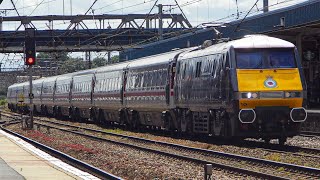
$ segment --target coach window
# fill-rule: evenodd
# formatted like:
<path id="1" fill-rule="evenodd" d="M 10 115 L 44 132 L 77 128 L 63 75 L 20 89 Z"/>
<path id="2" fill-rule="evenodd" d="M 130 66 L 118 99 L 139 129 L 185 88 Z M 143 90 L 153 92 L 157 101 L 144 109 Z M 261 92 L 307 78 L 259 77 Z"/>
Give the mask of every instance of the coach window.
<path id="1" fill-rule="evenodd" d="M 98 83 L 97 89 L 100 93 L 101 92 L 104 90 L 103 87 L 104 89 L 103 84 L 103 79 L 99 79 L 98 81 L 97 79 L 97 85 Z"/>
<path id="2" fill-rule="evenodd" d="M 211 74 L 212 66 L 211 68 L 212 64 L 211 56 L 207 56 L 205 57 L 204 58 L 204 59 L 201 71 L 201 76 L 205 75 L 209 75 Z"/>
<path id="3" fill-rule="evenodd" d="M 106 83 L 105 85 L 106 79 L 102 79 L 101 82 L 101 91 L 105 92 L 106 90 Z"/>
<path id="4" fill-rule="evenodd" d="M 109 78 L 108 81 L 107 85 L 108 83 L 108 92 L 111 92 L 112 90 L 112 78 Z"/>
<path id="5" fill-rule="evenodd" d="M 187 66 L 187 62 L 184 62 L 181 67 L 182 69 L 182 79 L 185 79 L 186 77 Z"/>
<path id="6" fill-rule="evenodd" d="M 102 79 L 101 82 L 101 91 L 105 92 L 107 90 L 106 87 L 106 79 Z"/>
<path id="7" fill-rule="evenodd" d="M 95 92 L 99 92 L 100 90 L 100 86 L 101 88 L 99 80 L 97 78 L 95 81 L 95 87 L 94 85 Z"/>
<path id="8" fill-rule="evenodd" d="M 201 62 L 197 62 L 196 65 L 196 72 L 195 77 L 200 77 L 201 71 L 201 66 L 202 62 L 200 61 Z"/>
<path id="9" fill-rule="evenodd" d="M 79 88 L 79 92 L 82 92 L 83 88 L 83 83 L 78 84 L 80 85 Z"/>
<path id="10" fill-rule="evenodd" d="M 120 79 L 121 79 L 117 74 L 116 81 L 116 91 L 120 91 L 121 89 L 121 83 Z"/>
<path id="11" fill-rule="evenodd" d="M 154 83 L 154 85 L 157 89 L 160 85 L 160 70 L 154 70 L 154 79 L 153 77 Z"/>
<path id="12" fill-rule="evenodd" d="M 151 87 L 151 71 L 147 71 L 146 74 L 147 79 L 146 80 L 146 87 Z"/>
<path id="13" fill-rule="evenodd" d="M 90 83 L 86 82 L 84 84 L 85 89 L 84 92 L 90 92 L 88 91 L 89 87 L 89 84 Z"/>
<path id="14" fill-rule="evenodd" d="M 150 83 L 151 89 L 155 89 L 154 88 L 156 85 L 156 76 L 155 78 L 156 74 L 156 72 L 157 71 L 154 70 L 150 71 Z"/>
<path id="15" fill-rule="evenodd" d="M 111 91 L 114 91 L 115 87 L 115 80 L 113 76 L 110 80 L 111 80 Z"/>
<path id="16" fill-rule="evenodd" d="M 118 78 L 117 77 L 114 78 L 115 80 L 114 92 L 115 91 L 119 90 L 118 89 Z"/>
<path id="17" fill-rule="evenodd" d="M 106 80 L 108 79 L 103 79 L 99 80 L 101 81 L 101 88 L 100 88 L 102 92 L 106 92 L 107 88 L 106 87 Z"/>
<path id="18" fill-rule="evenodd" d="M 167 70 L 166 69 L 162 69 L 161 74 L 161 86 L 165 86 L 166 84 L 167 79 L 168 77 Z"/>
<path id="19" fill-rule="evenodd" d="M 40 94 L 41 92 L 41 87 L 38 86 L 37 89 L 37 94 Z"/>
<path id="20" fill-rule="evenodd" d="M 81 84 L 82 86 L 81 91 L 82 93 L 86 92 L 86 82 L 82 82 Z"/>
<path id="21" fill-rule="evenodd" d="M 229 53 L 227 51 L 226 56 L 225 63 L 225 67 L 230 68 L 229 57 Z"/>
<path id="22" fill-rule="evenodd" d="M 111 78 L 108 78 L 106 82 L 107 90 L 109 93 L 111 90 Z"/>
<path id="23" fill-rule="evenodd" d="M 113 80 L 112 87 L 112 91 L 115 91 L 116 89 L 116 78 L 114 77 L 111 79 Z"/>
<path id="24" fill-rule="evenodd" d="M 108 92 L 108 85 L 109 79 L 107 78 L 108 79 L 104 79 L 103 82 L 103 90 L 106 92 Z"/>
<path id="25" fill-rule="evenodd" d="M 216 76 L 217 67 L 218 55 L 214 55 L 212 63 L 212 75 L 214 79 Z"/>
<path id="26" fill-rule="evenodd" d="M 220 75 L 221 67 L 222 61 L 223 63 L 223 58 L 222 54 L 218 54 L 216 64 L 216 76 Z"/>
<path id="27" fill-rule="evenodd" d="M 138 89 L 139 89 L 141 82 L 141 73 L 137 72 L 135 75 L 135 79 L 134 83 L 133 88 L 137 90 Z"/>
<path id="28" fill-rule="evenodd" d="M 107 90 L 107 83 L 106 85 L 107 79 L 103 79 L 102 82 L 102 91 L 106 92 Z"/>
<path id="29" fill-rule="evenodd" d="M 117 78 L 115 76 L 113 79 L 113 91 L 116 91 L 117 89 Z"/>

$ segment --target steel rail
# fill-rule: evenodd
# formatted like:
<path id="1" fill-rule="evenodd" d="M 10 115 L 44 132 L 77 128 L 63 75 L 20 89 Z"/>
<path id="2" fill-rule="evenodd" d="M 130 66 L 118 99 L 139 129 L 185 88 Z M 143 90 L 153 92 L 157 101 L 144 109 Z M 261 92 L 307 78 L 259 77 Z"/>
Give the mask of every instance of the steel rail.
<path id="1" fill-rule="evenodd" d="M 108 173 L 102 170 L 84 162 L 74 158 L 62 152 L 56 150 L 50 147 L 35 141 L 19 134 L 9 130 L 4 127 L 10 124 L 18 123 L 20 122 L 13 122 L 3 125 L 0 126 L 1 129 L 6 132 L 20 138 L 29 143 L 43 150 L 56 157 L 60 159 L 63 159 L 72 164 L 77 166 L 79 168 L 89 172 L 97 176 L 102 178 L 106 178 L 112 180 L 121 180 L 122 178 L 116 176 L 110 173 Z"/>
<path id="2" fill-rule="evenodd" d="M 150 143 L 168 146 L 179 148 L 195 152 L 203 153 L 207 153 L 211 155 L 218 156 L 220 156 L 230 158 L 253 162 L 263 164 L 267 164 L 271 166 L 283 167 L 289 169 L 305 172 L 312 174 L 319 174 L 316 176 L 320 178 L 320 169 L 309 167 L 297 165 L 286 163 L 257 158 L 246 156 L 244 156 L 228 153 L 204 149 L 192 147 L 176 144 L 158 141 L 130 136 L 116 134 L 114 133 L 110 133 L 98 130 L 91 129 L 89 128 L 85 128 L 74 126 L 72 127 L 74 128 L 81 129 L 89 131 L 101 133 L 109 135 L 115 135 L 119 137 L 137 140 Z M 85 137 L 90 137 L 94 138 L 95 136 L 88 135 L 83 133 L 71 131 L 72 130 L 64 130 L 67 132 L 73 132 L 77 134 L 87 136 Z M 104 138 L 99 138 L 99 140 L 106 139 Z M 69 128 L 73 125 L 68 125 Z M 60 123 L 60 125 L 66 125 L 61 123 Z"/>
<path id="3" fill-rule="evenodd" d="M 163 151 L 153 149 L 139 146 L 121 142 L 108 139 L 94 136 L 87 134 L 71 130 L 64 129 L 48 125 L 37 123 L 34 124 L 38 124 L 42 126 L 51 128 L 66 132 L 75 134 L 95 140 L 107 142 L 136 149 L 162 155 L 175 158 L 193 162 L 195 163 L 204 164 L 212 164 L 214 167 L 239 173 L 253 176 L 261 178 L 283 180 L 288 178 L 285 178 L 269 174 L 263 173 L 257 171 L 253 171 L 241 168 L 231 166 L 217 163 L 215 162 L 198 159 L 182 155 L 179 155 L 170 153 Z"/>
<path id="4" fill-rule="evenodd" d="M 81 129 L 94 132 L 125 138 L 151 143 L 163 145 L 172 146 L 179 148 L 184 148 L 189 150 L 205 152 L 206 153 L 214 153 L 218 154 L 223 152 L 221 152 L 210 150 L 195 148 L 190 147 L 161 141 L 156 141 L 148 139 L 131 136 L 125 135 L 109 132 L 102 131 L 100 130 L 76 126 L 63 123 L 55 122 L 39 118 L 35 118 L 40 121 L 47 122 L 53 124 L 67 126 L 67 127 Z M 320 157 L 320 149 L 291 146 L 287 145 L 288 146 L 281 146 L 277 144 L 270 144 L 266 145 L 265 143 L 255 142 L 249 142 L 251 143 L 247 143 L 243 146 L 265 149 L 266 150 L 280 151 L 279 152 L 287 153 L 290 152 L 295 153 L 298 151 L 302 151 L 307 153 L 316 154 Z M 243 158 L 252 158 L 253 161 L 262 162 L 259 160 L 268 161 L 268 160 L 266 160 L 251 157 L 245 157 Z M 238 155 L 234 154 L 230 154 L 228 156 L 233 158 L 239 156 L 239 157 L 243 157 L 243 156 Z M 269 164 L 271 165 L 275 165 L 276 161 L 271 161 L 269 160 Z M 297 165 L 297 170 L 301 167 Z M 229 153 L 222 153 L 224 154 L 228 154 Z M 289 166 L 291 165 L 290 163 Z"/>
<path id="5" fill-rule="evenodd" d="M 309 155 L 303 155 L 311 157 L 312 155 L 309 154 L 313 154 L 317 156 L 320 156 L 320 149 L 292 146 L 289 145 L 283 146 L 276 144 L 266 144 L 261 142 L 251 141 L 245 141 L 243 142 L 238 144 L 238 142 L 236 145 L 249 147 L 258 148 L 269 151 L 276 151 L 284 153 L 292 152 L 291 153 L 303 152 Z M 131 136 L 118 134 L 116 133 L 102 131 L 100 130 L 76 126 L 63 123 L 55 122 L 47 120 L 42 119 L 38 117 L 34 119 L 38 119 L 40 121 L 47 122 L 53 124 L 62 125 L 67 126 L 73 128 L 79 128 L 90 131 L 95 132 L 101 133 L 114 136 L 120 137 L 137 140 L 153 143 L 165 145 L 170 145 L 170 143 L 163 142 L 159 141 L 155 141 L 148 139 Z M 301 156 L 304 154 L 297 154 Z M 13 114 L 15 113 L 9 112 L 9 113 Z"/>
<path id="6" fill-rule="evenodd" d="M 129 139 L 141 141 L 156 144 L 174 147 L 183 149 L 195 152 L 206 153 L 216 156 L 220 156 L 224 157 L 237 159 L 242 160 L 249 161 L 262 164 L 267 164 L 271 166 L 283 167 L 289 169 L 296 171 L 306 172 L 307 173 L 314 174 L 318 177 L 320 177 L 320 169 L 309 167 L 291 164 L 287 163 L 283 163 L 274 161 L 239 155 L 221 152 L 210 150 L 203 149 L 191 147 L 170 143 L 158 141 L 142 138 L 124 135 L 108 132 L 103 131 L 89 128 L 80 127 L 72 125 L 57 122 L 53 122 L 48 120 L 44 120 L 40 118 L 36 118 L 41 121 L 46 122 L 53 124 L 79 129 L 110 135 Z M 97 137 L 78 132 L 76 132 L 69 130 L 62 129 L 55 127 L 42 124 L 40 124 L 40 125 L 49 127 L 61 130 L 67 132 L 73 133 L 84 136 L 96 139 L 97 140 L 101 140 L 106 141 L 106 140 L 113 143 L 119 143 L 119 142 Z M 120 144 L 123 145 L 127 145 L 125 142 L 124 144 Z"/>
<path id="7" fill-rule="evenodd" d="M 300 133 L 301 136 L 309 137 L 313 137 L 320 136 L 320 132 L 308 131 L 301 131 L 301 135 Z"/>

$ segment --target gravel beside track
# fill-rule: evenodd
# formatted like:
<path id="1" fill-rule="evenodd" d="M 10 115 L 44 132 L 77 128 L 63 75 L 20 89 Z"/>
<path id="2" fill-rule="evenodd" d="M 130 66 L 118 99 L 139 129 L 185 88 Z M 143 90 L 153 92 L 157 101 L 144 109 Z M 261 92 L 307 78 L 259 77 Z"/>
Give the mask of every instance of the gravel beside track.
<path id="1" fill-rule="evenodd" d="M 37 130 L 23 131 L 20 124 L 13 125 L 10 125 L 8 128 L 20 134 L 38 141 L 70 155 L 78 159 L 93 165 L 108 172 L 127 179 L 177 179 L 175 178 L 184 179 L 203 179 L 203 166 L 195 163 L 180 160 L 138 150 L 115 144 L 92 140 L 81 136 L 77 136 L 73 134 L 63 132 L 58 130 L 50 129 L 48 133 L 46 128 L 41 128 L 40 132 Z M 233 179 L 244 178 L 243 175 L 229 174 L 226 172 L 214 170 L 214 177 L 218 179 Z M 249 179 L 255 179 L 249 177 L 244 177 Z"/>
<path id="2" fill-rule="evenodd" d="M 296 136 L 292 138 L 289 138 L 287 142 L 288 145 L 297 146 L 312 148 L 315 148 L 320 149 L 320 136 L 308 136 L 310 137 L 302 136 Z"/>
<path id="3" fill-rule="evenodd" d="M 87 124 L 70 122 L 62 121 L 57 121 L 51 118 L 50 120 L 56 122 L 65 123 L 82 127 L 86 127 L 103 130 L 108 132 L 112 132 L 145 138 L 179 144 L 200 148 L 207 149 L 212 149 L 212 150 L 225 152 L 247 155 L 259 158 L 263 158 L 272 160 L 298 164 L 308 166 L 319 167 L 319 157 L 301 157 L 301 155 L 296 155 L 288 153 L 283 153 L 274 151 L 270 151 L 257 148 L 256 149 L 240 147 L 235 146 L 231 145 L 218 145 L 205 143 L 194 141 L 180 139 L 176 139 L 168 137 L 158 136 L 146 133 L 136 133 L 122 130 L 118 129 L 112 130 L 107 130 L 99 127 L 93 124 Z M 285 170 L 280 168 L 281 169 L 277 169 L 277 173 L 285 176 L 286 174 Z M 230 175 L 225 174 L 220 171 L 216 171 L 221 174 L 221 178 L 230 178 Z M 203 168 L 201 165 L 198 177 L 203 178 Z M 100 135 L 102 137 L 106 137 L 109 139 L 119 140 L 119 138 L 110 136 Z M 228 160 L 220 159 L 218 157 L 218 162 L 228 163 Z M 154 148 L 163 148 L 163 150 L 168 150 L 168 148 L 155 145 Z M 239 164 L 237 165 L 242 166 L 246 163 L 242 162 L 234 162 Z M 131 140 L 125 139 L 120 139 L 122 142 L 127 142 Z M 296 176 L 291 178 L 301 178 L 304 176 Z M 185 152 L 184 151 L 185 155 L 190 155 L 190 152 Z M 169 151 L 175 151 L 175 149 L 169 149 Z M 213 156 L 213 160 L 217 160 L 217 158 Z M 138 145 L 144 146 L 143 143 Z M 209 158 L 203 157 L 207 160 Z M 41 119 L 47 119 L 46 117 Z M 255 168 L 259 170 L 259 167 Z M 132 143 L 137 143 L 136 141 Z M 269 172 L 272 173 L 272 170 Z M 235 176 L 231 176 L 232 178 Z"/>
<path id="4" fill-rule="evenodd" d="M 253 157 L 275 161 L 283 162 L 287 163 L 294 164 L 311 167 L 320 168 L 320 150 L 316 151 L 318 153 L 310 152 L 298 152 L 293 150 L 293 152 L 286 152 L 282 151 L 263 148 L 255 148 L 249 147 L 243 146 L 245 147 L 230 145 L 218 145 L 205 143 L 194 141 L 180 139 L 168 138 L 170 137 L 156 136 L 145 133 L 136 133 L 128 131 L 124 131 L 119 129 L 112 130 L 108 129 L 104 129 L 92 124 L 87 124 L 77 123 L 76 127 L 77 126 L 85 128 L 90 128 L 100 130 L 106 132 L 121 134 L 137 137 L 144 138 L 152 140 L 178 144 L 196 148 L 207 149 L 211 150 L 236 154 Z M 105 135 L 100 135 L 109 139 L 118 140 L 122 137 L 119 137 Z M 57 123 L 63 123 L 71 125 L 74 125 L 74 123 L 68 122 L 54 121 Z M 44 120 L 40 122 L 45 122 Z"/>
<path id="5" fill-rule="evenodd" d="M 141 139 L 139 140 L 130 138 L 118 137 L 107 135 L 101 134 L 100 136 L 113 141 L 129 144 L 138 147 L 142 147 L 148 149 L 153 149 L 159 151 L 182 156 L 190 158 L 202 160 L 207 162 L 211 164 L 220 164 L 249 170 L 250 171 L 262 172 L 266 174 L 275 175 L 278 177 L 283 177 L 292 179 L 297 178 L 303 178 L 301 179 L 310 178 L 320 178 L 320 172 L 319 168 L 316 172 L 314 170 L 310 171 L 303 168 L 298 167 L 294 167 L 290 165 L 275 163 L 270 162 L 257 159 L 251 159 L 246 157 L 224 154 L 219 152 L 209 151 L 198 149 L 191 149 L 186 147 L 178 146 L 172 144 L 168 144 L 158 143 L 147 141 Z M 68 129 L 71 131 L 82 131 L 82 129 Z M 92 136 L 97 136 L 97 132 L 91 132 Z M 89 134 L 86 131 L 85 134 Z"/>

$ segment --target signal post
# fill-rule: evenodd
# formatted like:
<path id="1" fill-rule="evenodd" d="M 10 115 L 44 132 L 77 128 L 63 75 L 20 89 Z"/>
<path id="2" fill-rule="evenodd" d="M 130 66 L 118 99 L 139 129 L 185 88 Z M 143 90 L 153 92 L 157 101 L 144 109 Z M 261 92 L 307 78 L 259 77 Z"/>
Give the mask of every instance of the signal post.
<path id="1" fill-rule="evenodd" d="M 29 73 L 29 95 L 30 105 L 29 103 L 30 109 L 30 118 L 26 120 L 26 128 L 29 129 L 33 129 L 33 101 L 34 95 L 32 91 L 32 66 L 35 65 L 36 59 L 35 40 L 35 29 L 33 28 L 26 28 L 25 31 L 25 47 L 24 51 L 25 55 L 25 65 L 29 66 L 28 67 Z"/>

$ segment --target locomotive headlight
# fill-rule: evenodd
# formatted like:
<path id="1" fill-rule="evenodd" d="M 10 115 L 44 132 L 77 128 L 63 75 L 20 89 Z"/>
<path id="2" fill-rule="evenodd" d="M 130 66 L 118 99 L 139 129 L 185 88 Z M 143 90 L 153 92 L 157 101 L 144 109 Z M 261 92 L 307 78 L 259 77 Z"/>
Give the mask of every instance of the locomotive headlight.
<path id="1" fill-rule="evenodd" d="M 297 98 L 302 97 L 302 92 L 285 92 L 285 98 Z"/>
<path id="2" fill-rule="evenodd" d="M 289 92 L 285 92 L 285 97 L 288 98 L 290 97 L 291 93 Z"/>
<path id="3" fill-rule="evenodd" d="M 241 93 L 241 98 L 244 99 L 254 99 L 258 98 L 258 93 L 254 92 L 248 92 L 244 93 Z"/>

